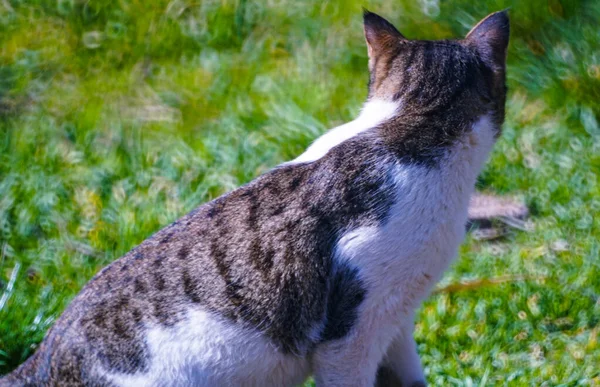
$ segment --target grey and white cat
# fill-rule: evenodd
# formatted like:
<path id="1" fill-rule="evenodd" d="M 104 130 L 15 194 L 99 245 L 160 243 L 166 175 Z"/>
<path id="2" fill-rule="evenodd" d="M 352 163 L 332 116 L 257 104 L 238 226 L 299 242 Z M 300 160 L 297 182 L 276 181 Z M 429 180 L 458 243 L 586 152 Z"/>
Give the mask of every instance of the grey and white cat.
<path id="1" fill-rule="evenodd" d="M 506 12 L 494 13 L 479 23 L 463 40 L 423 41 L 406 39 L 386 20 L 365 10 L 364 25 L 368 47 L 370 78 L 368 99 L 358 118 L 325 134 L 296 159 L 274 169 L 242 187 L 200 207 L 159 232 L 97 274 L 78 295 L 50 331 L 35 354 L 15 372 L 0 380 L 0 385 L 69 386 L 295 386 L 312 374 L 318 386 L 374 386 L 380 366 L 406 386 L 424 385 L 425 380 L 413 337 L 414 312 L 456 255 L 465 232 L 469 200 L 477 176 L 502 128 L 505 100 L 505 64 L 510 26 Z"/>

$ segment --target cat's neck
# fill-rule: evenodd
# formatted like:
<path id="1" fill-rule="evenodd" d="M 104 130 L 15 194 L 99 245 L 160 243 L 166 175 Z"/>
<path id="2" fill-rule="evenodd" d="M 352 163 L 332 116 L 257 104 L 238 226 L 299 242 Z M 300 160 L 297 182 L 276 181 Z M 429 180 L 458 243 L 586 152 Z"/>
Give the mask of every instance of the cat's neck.
<path id="1" fill-rule="evenodd" d="M 405 184 L 413 191 L 412 187 L 416 181 L 429 182 L 429 187 L 419 186 L 418 195 L 429 195 L 433 197 L 442 196 L 446 199 L 439 203 L 444 203 L 443 207 L 453 207 L 460 212 L 464 212 L 465 217 L 470 198 L 474 190 L 476 180 L 488 157 L 495 142 L 495 123 L 489 115 L 484 115 L 477 120 L 466 134 L 455 141 L 453 145 L 449 147 L 439 159 L 434 167 L 424 166 L 426 165 L 410 167 L 410 163 L 399 162 L 399 171 L 415 171 L 415 176 L 403 176 L 403 172 L 398 174 L 401 179 L 396 181 Z"/>
<path id="2" fill-rule="evenodd" d="M 450 147 L 445 155 L 440 162 L 442 167 L 448 171 L 448 178 L 456 181 L 456 183 L 465 186 L 474 186 L 477 177 L 481 171 L 487 160 L 495 142 L 495 133 L 497 133 L 494 121 L 491 115 L 487 114 L 480 117 L 472 126 L 468 132 L 456 140 L 456 142 Z"/>
<path id="3" fill-rule="evenodd" d="M 359 116 L 354 120 L 340 126 L 333 128 L 313 142 L 307 150 L 295 159 L 285 164 L 295 164 L 315 161 L 326 155 L 330 149 L 349 139 L 377 126 L 385 122 L 398 115 L 400 108 L 400 102 L 373 99 L 366 102 L 363 107 Z"/>
<path id="4" fill-rule="evenodd" d="M 339 144 L 374 128 L 380 127 L 382 131 L 399 131 L 394 127 L 398 125 L 413 124 L 404 114 L 401 101 L 389 101 L 377 99 L 373 99 L 366 102 L 359 116 L 354 120 L 330 130 L 313 142 L 307 150 L 295 159 L 283 165 L 307 163 L 321 159 L 333 148 Z M 449 167 L 462 173 L 456 178 L 464 184 L 468 182 L 465 179 L 474 181 L 483 165 L 495 141 L 494 135 L 497 131 L 494 127 L 494 122 L 490 115 L 483 115 L 459 138 L 455 138 L 452 145 L 445 149 L 438 149 L 444 152 L 438 156 L 426 155 L 424 159 L 436 160 L 436 164 L 445 163 L 444 167 Z M 413 151 L 426 154 L 429 150 L 426 143 L 424 147 L 425 152 L 421 152 L 422 142 L 414 149 L 405 149 L 401 152 L 414 158 Z M 435 124 L 425 122 L 423 130 L 435 133 L 429 138 L 437 138 Z M 411 138 L 403 142 L 401 137 L 393 136 L 402 148 L 410 148 Z"/>

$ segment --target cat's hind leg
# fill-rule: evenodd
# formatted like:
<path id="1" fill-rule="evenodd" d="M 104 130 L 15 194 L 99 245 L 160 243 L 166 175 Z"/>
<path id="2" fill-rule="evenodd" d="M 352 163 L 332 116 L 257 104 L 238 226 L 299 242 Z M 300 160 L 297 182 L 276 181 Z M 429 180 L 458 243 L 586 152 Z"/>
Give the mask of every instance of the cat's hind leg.
<path id="1" fill-rule="evenodd" d="M 374 386 L 377 369 L 378 361 L 373 359 L 373 356 L 369 356 L 369 343 L 360 343 L 359 340 L 353 341 L 342 339 L 334 342 L 330 342 L 320 346 L 316 351 L 313 357 L 313 363 L 314 377 L 317 387 L 369 387 Z"/>
<path id="2" fill-rule="evenodd" d="M 420 387 L 426 385 L 420 359 L 418 355 L 415 341 L 413 337 L 413 328 L 412 319 L 410 324 L 406 323 L 401 332 L 393 341 L 389 347 L 377 373 L 377 387 Z"/>
<path id="3" fill-rule="evenodd" d="M 397 327 L 390 323 L 389 319 L 382 319 L 371 313 L 364 313 L 351 331 L 343 337 L 319 344 L 312 355 L 312 367 L 317 387 L 325 386 L 330 387 L 371 387 L 375 385 L 377 369 L 390 345 L 392 339 L 397 333 Z"/>

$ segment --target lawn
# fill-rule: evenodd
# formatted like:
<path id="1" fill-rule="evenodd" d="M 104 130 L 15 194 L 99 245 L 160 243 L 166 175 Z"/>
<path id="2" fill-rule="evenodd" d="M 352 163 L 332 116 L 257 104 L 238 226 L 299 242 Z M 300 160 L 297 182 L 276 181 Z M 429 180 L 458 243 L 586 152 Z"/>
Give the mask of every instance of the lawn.
<path id="1" fill-rule="evenodd" d="M 391 19 L 408 38 L 446 38 L 463 36 L 473 24 L 489 12 L 510 7 L 512 29 L 508 76 L 510 89 L 504 133 L 478 183 L 480 190 L 516 196 L 526 201 L 532 211 L 533 231 L 514 231 L 502 240 L 481 243 L 470 236 L 441 285 L 501 277 L 509 281 L 442 292 L 430 297 L 418 314 L 416 336 L 428 380 L 433 385 L 600 386 L 600 90 L 600 1 L 537 0 L 533 1 L 401 0 L 388 1 L 106 0 L 0 0 L 0 375 L 9 372 L 28 357 L 67 304 L 93 274 L 161 228 L 202 203 L 240 185 L 281 162 L 293 158 L 326 129 L 353 119 L 366 96 L 366 50 L 362 33 L 362 5 Z"/>

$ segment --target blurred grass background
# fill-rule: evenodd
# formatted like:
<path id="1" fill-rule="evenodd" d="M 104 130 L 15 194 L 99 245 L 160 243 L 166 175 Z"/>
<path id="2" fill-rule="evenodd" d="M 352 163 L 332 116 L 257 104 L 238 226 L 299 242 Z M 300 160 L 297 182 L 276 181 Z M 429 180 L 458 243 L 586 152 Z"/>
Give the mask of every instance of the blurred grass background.
<path id="1" fill-rule="evenodd" d="M 390 19 L 408 38 L 459 38 L 488 13 L 511 6 L 512 32 L 508 73 L 510 90 L 505 131 L 479 183 L 479 189 L 525 198 L 533 212 L 536 229 L 530 233 L 516 232 L 503 240 L 484 244 L 469 239 L 443 284 L 479 278 L 526 275 L 529 280 L 431 296 L 419 313 L 416 335 L 429 382 L 435 385 L 508 385 L 583 386 L 600 385 L 600 347 L 598 340 L 600 313 L 600 124 L 600 2 L 577 0 L 488 1 L 444 0 L 345 1 L 241 0 L 89 0 L 0 0 L 0 375 L 10 371 L 29 356 L 58 315 L 93 274 L 159 229 L 198 205 L 236 187 L 277 164 L 298 155 L 320 132 L 353 118 L 366 96 L 367 72 L 361 13 L 362 5 Z"/>

